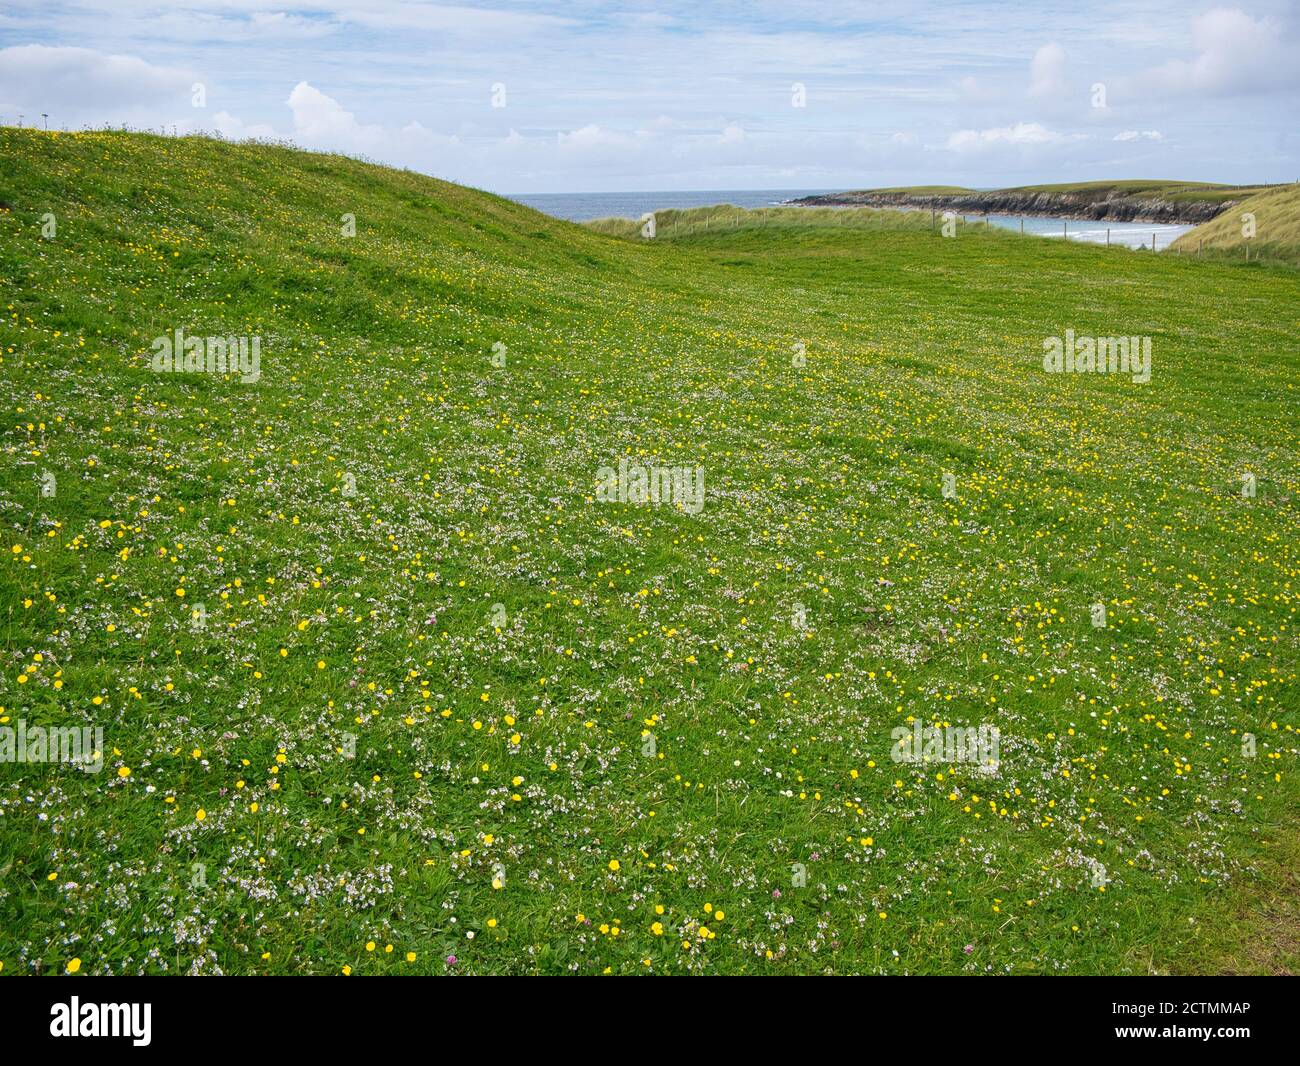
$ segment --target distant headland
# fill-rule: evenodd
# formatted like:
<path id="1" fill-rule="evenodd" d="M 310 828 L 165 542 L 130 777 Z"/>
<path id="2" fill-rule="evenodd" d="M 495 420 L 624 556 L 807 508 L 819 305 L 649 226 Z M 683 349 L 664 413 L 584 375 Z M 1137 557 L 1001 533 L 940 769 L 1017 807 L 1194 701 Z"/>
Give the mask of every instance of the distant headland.
<path id="1" fill-rule="evenodd" d="M 1028 186 L 991 190 L 978 190 L 955 186 L 895 187 L 813 195 L 789 201 L 796 206 L 854 206 L 932 209 L 969 214 L 1000 214 L 1134 222 L 1180 223 L 1205 223 L 1246 198 L 1275 187 L 1266 185 L 1238 186 L 1209 183 L 1145 180 L 1123 180 Z"/>

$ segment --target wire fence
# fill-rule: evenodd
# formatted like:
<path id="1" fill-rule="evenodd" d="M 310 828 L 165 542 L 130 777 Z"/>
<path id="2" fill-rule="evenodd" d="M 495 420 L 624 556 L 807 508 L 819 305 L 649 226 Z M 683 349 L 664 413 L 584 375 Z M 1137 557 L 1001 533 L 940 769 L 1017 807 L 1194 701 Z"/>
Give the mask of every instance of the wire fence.
<path id="1" fill-rule="evenodd" d="M 983 228 L 1051 239 L 1065 239 L 1090 244 L 1134 250 L 1163 251 L 1200 256 L 1204 243 L 1198 240 L 1195 247 L 1177 243 L 1189 228 L 1144 230 L 1139 226 L 1104 226 L 1080 220 L 1060 220 L 1060 230 L 1045 227 L 1043 218 L 1035 218 L 1031 229 L 1026 229 L 1027 217 L 999 216 L 997 222 L 986 216 L 971 216 L 937 212 L 818 208 L 777 208 L 759 209 L 689 209 L 651 213 L 636 221 L 629 219 L 603 219 L 588 224 L 600 230 L 626 236 L 663 239 L 745 229 L 798 228 L 827 228 L 884 231 L 929 231 L 953 234 L 958 223 L 965 229 Z M 1248 243 L 1240 253 L 1248 260 L 1252 254 Z M 652 214 L 658 220 L 657 227 L 646 229 Z M 946 224 L 955 228 L 945 231 Z"/>

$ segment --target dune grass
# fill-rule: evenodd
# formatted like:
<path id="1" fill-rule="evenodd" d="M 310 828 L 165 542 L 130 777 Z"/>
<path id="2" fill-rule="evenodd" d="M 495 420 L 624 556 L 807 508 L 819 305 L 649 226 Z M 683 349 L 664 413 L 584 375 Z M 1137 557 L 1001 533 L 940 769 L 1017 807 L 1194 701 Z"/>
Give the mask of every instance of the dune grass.
<path id="1" fill-rule="evenodd" d="M 0 962 L 7 973 L 163 973 L 1135 973 L 1289 966 L 1268 937 L 1277 857 L 1295 837 L 1300 478 L 1293 269 L 1118 252 L 970 227 L 947 240 L 886 211 L 890 223 L 698 226 L 656 241 L 617 239 L 479 192 L 347 159 L 195 138 L 0 130 L 0 518 L 0 725 L 102 727 L 104 768 L 0 761 Z M 1152 379 L 1044 373 L 1043 341 L 1066 332 L 1152 337 Z M 703 509 L 602 501 L 600 469 L 621 462 L 703 469 Z M 261 338 L 259 376 L 150 369 L 155 337 L 186 333 Z M 997 772 L 961 760 L 895 761 L 897 733 L 913 725 L 999 728 Z"/>
<path id="2" fill-rule="evenodd" d="M 1181 236 L 1171 247 L 1184 252 L 1202 251 L 1242 257 L 1248 243 L 1253 257 L 1278 260 L 1300 266 L 1300 183 L 1270 189 L 1245 199 L 1231 210 Z"/>
<path id="3" fill-rule="evenodd" d="M 847 208 L 775 207 L 747 209 L 725 204 L 684 209 L 667 209 L 655 212 L 655 239 L 666 240 L 718 231 L 733 231 L 743 228 L 788 229 L 849 229 L 930 231 L 932 222 L 930 212 L 908 212 L 885 209 Z M 645 224 L 641 219 L 609 217 L 587 221 L 582 224 L 598 233 L 627 239 L 643 239 Z"/>

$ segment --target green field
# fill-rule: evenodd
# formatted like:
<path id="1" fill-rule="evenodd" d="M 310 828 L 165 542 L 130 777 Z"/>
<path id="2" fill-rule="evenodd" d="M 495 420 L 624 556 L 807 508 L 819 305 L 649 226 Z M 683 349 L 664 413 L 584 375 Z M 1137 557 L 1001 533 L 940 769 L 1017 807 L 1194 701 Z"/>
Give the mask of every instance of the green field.
<path id="1" fill-rule="evenodd" d="M 36 762 L 0 762 L 0 962 L 8 973 L 1121 973 L 1295 970 L 1300 622 L 1300 278 L 1287 266 L 1138 253 L 965 226 L 947 239 L 897 213 L 893 223 L 769 225 L 760 217 L 643 240 L 564 223 L 487 194 L 338 157 L 194 138 L 0 130 L 0 402 L 3 406 L 0 725 L 103 727 L 103 770 Z M 1151 379 L 1044 372 L 1044 340 L 1067 332 L 1151 337 Z M 174 332 L 260 338 L 259 376 L 151 370 L 152 341 Z M 703 508 L 601 501 L 598 472 L 621 462 L 703 469 Z M 996 725 L 999 765 L 894 761 L 894 729 Z"/>

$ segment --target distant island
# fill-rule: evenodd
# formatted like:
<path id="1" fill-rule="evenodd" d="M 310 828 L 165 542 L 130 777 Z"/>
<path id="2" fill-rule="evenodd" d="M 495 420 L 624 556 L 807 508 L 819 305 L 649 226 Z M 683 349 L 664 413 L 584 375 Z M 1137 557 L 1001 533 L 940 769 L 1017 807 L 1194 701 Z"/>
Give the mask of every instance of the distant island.
<path id="1" fill-rule="evenodd" d="M 971 214 L 998 214 L 1139 222 L 1200 224 L 1208 221 L 1248 197 L 1277 188 L 1269 185 L 1237 186 L 1213 183 L 1143 180 L 1124 180 L 1029 186 L 992 190 L 978 190 L 954 186 L 923 186 L 886 188 L 813 195 L 788 201 L 793 206 L 892 207 L 949 211 Z"/>

